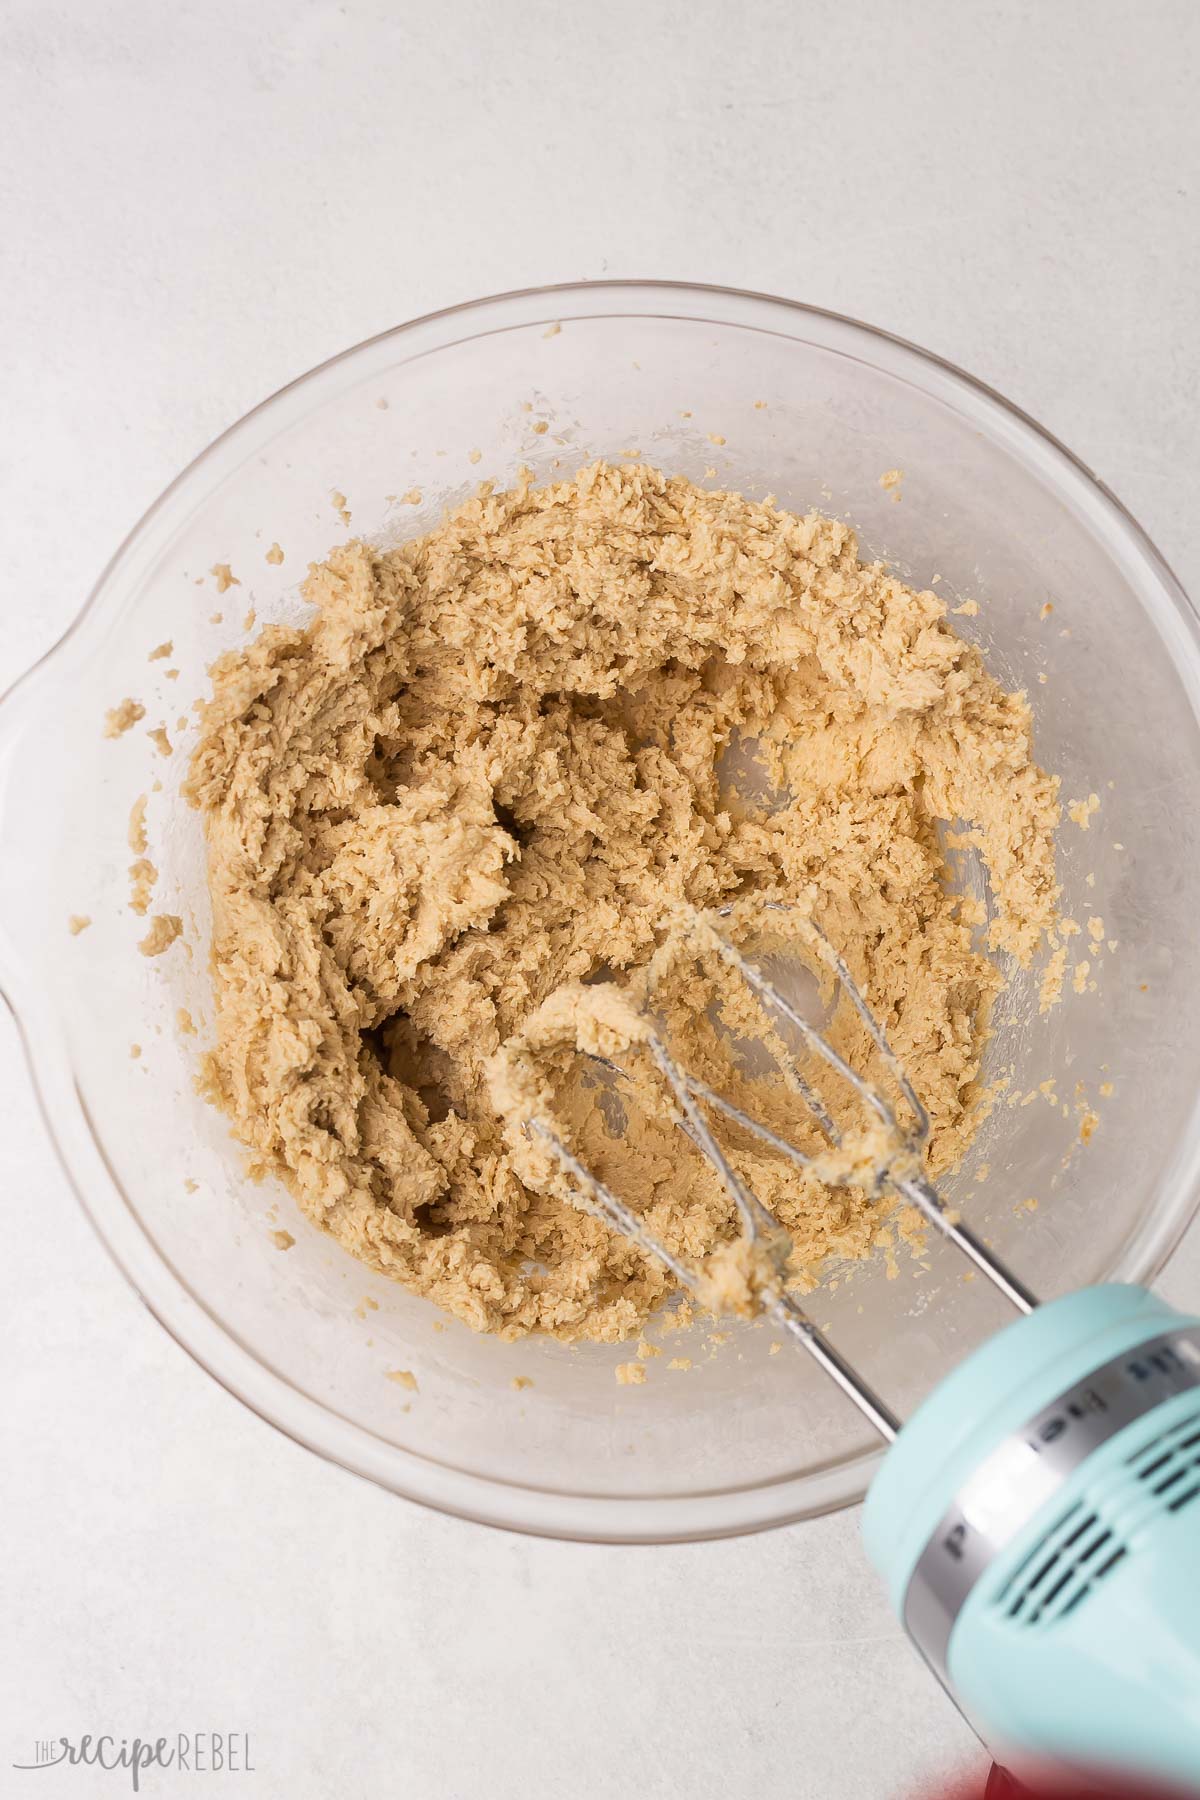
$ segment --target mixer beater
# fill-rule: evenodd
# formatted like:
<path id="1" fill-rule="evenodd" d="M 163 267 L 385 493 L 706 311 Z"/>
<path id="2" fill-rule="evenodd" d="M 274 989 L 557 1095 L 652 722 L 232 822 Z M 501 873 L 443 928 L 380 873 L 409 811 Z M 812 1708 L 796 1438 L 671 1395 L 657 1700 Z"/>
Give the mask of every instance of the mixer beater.
<path id="1" fill-rule="evenodd" d="M 778 904 L 768 910 L 792 913 L 809 944 L 865 1026 L 912 1117 L 913 1126 L 904 1130 L 881 1088 L 849 1064 L 829 1040 L 729 938 L 698 914 L 692 923 L 703 944 L 743 980 L 765 1013 L 788 1021 L 807 1048 L 853 1089 L 881 1127 L 888 1154 L 878 1167 L 878 1183 L 912 1206 L 971 1261 L 1017 1309 L 1029 1314 L 1037 1303 L 1035 1297 L 946 1205 L 921 1168 L 929 1130 L 928 1115 L 843 958 L 812 920 Z M 735 1207 L 744 1239 L 777 1262 L 779 1284 L 764 1295 L 765 1311 L 843 1390 L 884 1440 L 894 1441 L 901 1423 L 783 1287 L 783 1267 L 788 1246 L 784 1229 L 737 1173 L 710 1126 L 704 1108 L 711 1108 L 801 1168 L 812 1167 L 816 1159 L 679 1065 L 656 1030 L 651 1030 L 645 1045 L 678 1104 L 686 1134 L 717 1171 Z M 649 1232 L 637 1214 L 590 1171 L 544 1119 L 534 1117 L 525 1126 L 547 1149 L 574 1186 L 571 1195 L 644 1251 L 659 1259 L 683 1286 L 703 1299 L 708 1291 L 698 1273 Z M 780 1069 L 831 1147 L 842 1141 L 827 1106 L 778 1037 L 772 1043 Z M 713 916 L 727 919 L 733 909 L 726 906 Z"/>

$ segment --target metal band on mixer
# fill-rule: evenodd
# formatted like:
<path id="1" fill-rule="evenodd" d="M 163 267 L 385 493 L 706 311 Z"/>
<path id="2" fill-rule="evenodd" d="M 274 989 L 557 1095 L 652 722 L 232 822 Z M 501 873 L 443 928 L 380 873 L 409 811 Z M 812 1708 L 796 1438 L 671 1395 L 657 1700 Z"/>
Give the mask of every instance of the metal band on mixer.
<path id="1" fill-rule="evenodd" d="M 953 1627 L 968 1597 L 994 1559 L 1097 1449 L 1160 1403 L 1200 1385 L 1200 1329 L 1199 1325 L 1170 1330 L 1103 1364 L 1064 1391 L 1000 1443 L 960 1489 L 926 1544 L 909 1580 L 903 1614 L 906 1629 L 943 1684 L 948 1684 L 947 1655 Z"/>

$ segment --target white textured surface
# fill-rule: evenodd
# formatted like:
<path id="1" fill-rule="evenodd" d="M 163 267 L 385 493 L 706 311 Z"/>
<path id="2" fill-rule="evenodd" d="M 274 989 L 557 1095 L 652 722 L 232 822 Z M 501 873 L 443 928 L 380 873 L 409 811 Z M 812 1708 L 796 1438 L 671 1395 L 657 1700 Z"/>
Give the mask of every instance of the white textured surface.
<path id="1" fill-rule="evenodd" d="M 808 0 L 612 0 L 591 10 L 539 0 L 253 0 L 8 0 L 0 8 L 3 429 L 4 569 L 0 688 L 55 639 L 119 538 L 176 470 L 249 405 L 329 353 L 408 316 L 479 293 L 564 278 L 651 274 L 773 289 L 869 319 L 957 360 L 1037 415 L 1099 471 L 1144 522 L 1192 592 L 1200 593 L 1197 127 L 1192 76 L 1200 23 L 1190 0 L 813 4 Z M 186 1360 L 127 1291 L 87 1229 L 45 1145 L 11 1021 L 0 1015 L 0 1331 L 3 1335 L 0 1603 L 7 1649 L 0 1699 L 0 1793 L 95 1796 L 127 1791 L 125 1776 L 9 1770 L 44 1734 L 249 1730 L 257 1773 L 190 1785 L 264 1796 L 522 1800 L 527 1796 L 889 1800 L 949 1772 L 984 1766 L 971 1737 L 904 1643 L 859 1555 L 854 1515 L 719 1546 L 624 1552 L 523 1541 L 421 1513 L 322 1464 L 260 1425 Z M 1178 1299 L 1200 1288 L 1200 1240 L 1194 1232 L 1163 1287 Z M 146 1792 L 191 1791 L 183 1776 L 149 1775 Z"/>

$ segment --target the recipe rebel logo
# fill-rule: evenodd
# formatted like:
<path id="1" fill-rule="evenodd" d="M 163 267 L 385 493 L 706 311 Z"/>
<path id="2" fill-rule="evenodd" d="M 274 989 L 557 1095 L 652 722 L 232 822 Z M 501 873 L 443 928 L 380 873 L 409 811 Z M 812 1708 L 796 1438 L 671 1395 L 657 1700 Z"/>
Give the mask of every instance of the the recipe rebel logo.
<path id="1" fill-rule="evenodd" d="M 195 1732 L 145 1738 L 86 1733 L 76 1738 L 61 1736 L 35 1740 L 32 1756 L 11 1762 L 12 1769 L 33 1772 L 55 1767 L 69 1767 L 125 1774 L 133 1793 L 141 1792 L 142 1776 L 152 1770 L 163 1769 L 185 1774 L 235 1774 L 256 1772 L 249 1733 Z"/>

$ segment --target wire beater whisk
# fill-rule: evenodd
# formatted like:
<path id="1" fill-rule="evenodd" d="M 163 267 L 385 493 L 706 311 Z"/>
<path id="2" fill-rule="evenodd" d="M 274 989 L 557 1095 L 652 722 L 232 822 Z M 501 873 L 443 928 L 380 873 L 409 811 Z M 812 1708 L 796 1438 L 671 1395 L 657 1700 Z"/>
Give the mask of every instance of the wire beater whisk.
<path id="1" fill-rule="evenodd" d="M 877 1170 L 879 1186 L 914 1206 L 931 1226 L 949 1241 L 1020 1311 L 1027 1314 L 1038 1304 L 1034 1295 L 948 1207 L 923 1171 L 923 1154 L 929 1133 L 929 1115 L 840 953 L 812 921 L 782 903 L 768 903 L 768 911 L 791 913 L 817 959 L 832 976 L 866 1030 L 912 1121 L 903 1128 L 884 1090 L 852 1066 L 758 965 L 740 951 L 716 922 L 730 917 L 731 906 L 695 918 L 704 946 L 746 984 L 767 1022 L 786 1020 L 806 1048 L 856 1093 L 895 1149 Z M 681 1065 L 653 1027 L 644 1043 L 679 1108 L 678 1124 L 715 1169 L 736 1210 L 743 1240 L 763 1254 L 779 1275 L 763 1292 L 764 1311 L 844 1392 L 881 1437 L 890 1443 L 900 1431 L 901 1421 L 784 1287 L 782 1262 L 788 1240 L 778 1220 L 742 1180 L 713 1129 L 709 1115 L 722 1116 L 800 1168 L 811 1168 L 818 1160 Z M 625 1202 L 591 1171 L 547 1121 L 535 1115 L 524 1128 L 544 1146 L 562 1174 L 570 1197 L 665 1266 L 683 1288 L 704 1299 L 706 1291 L 701 1273 L 663 1243 Z M 841 1139 L 828 1107 L 776 1032 L 772 1052 L 788 1084 L 815 1121 L 827 1146 L 836 1147 Z"/>

